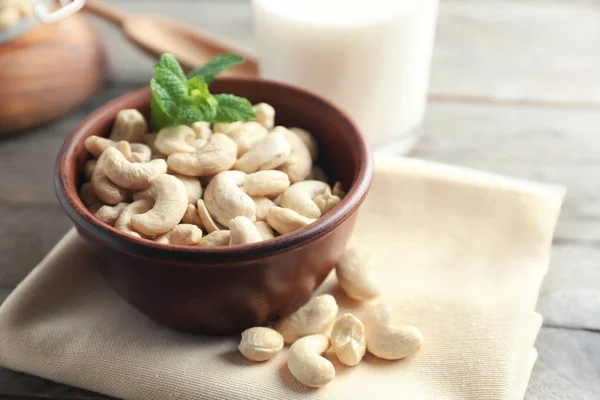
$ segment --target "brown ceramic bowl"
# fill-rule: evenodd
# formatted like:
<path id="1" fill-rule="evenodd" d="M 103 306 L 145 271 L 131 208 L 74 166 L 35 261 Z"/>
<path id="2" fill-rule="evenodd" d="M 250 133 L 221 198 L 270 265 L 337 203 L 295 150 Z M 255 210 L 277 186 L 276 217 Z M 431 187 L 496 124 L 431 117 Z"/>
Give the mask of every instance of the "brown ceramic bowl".
<path id="1" fill-rule="evenodd" d="M 106 136 L 119 109 L 136 108 L 148 115 L 150 91 L 145 88 L 128 93 L 108 103 L 87 117 L 67 139 L 58 156 L 55 174 L 55 190 L 60 203 L 85 241 L 101 260 L 98 264 L 101 274 L 117 293 L 140 311 L 158 322 L 183 331 L 208 334 L 230 334 L 290 313 L 306 302 L 332 269 L 346 246 L 354 226 L 358 210 L 369 189 L 373 173 L 373 159 L 359 130 L 347 115 L 325 100 L 305 91 L 282 84 L 260 80 L 224 79 L 212 83 L 211 91 L 215 93 L 231 93 L 248 98 L 253 103 L 264 101 L 274 106 L 277 112 L 276 124 L 302 127 L 313 133 L 320 144 L 319 163 L 333 180 L 340 180 L 349 191 L 344 200 L 318 221 L 300 230 L 263 242 L 239 246 L 207 248 L 157 244 L 145 239 L 133 238 L 96 219 L 84 206 L 77 193 L 83 181 L 82 170 L 90 156 L 84 148 L 84 140 L 91 135 Z"/>

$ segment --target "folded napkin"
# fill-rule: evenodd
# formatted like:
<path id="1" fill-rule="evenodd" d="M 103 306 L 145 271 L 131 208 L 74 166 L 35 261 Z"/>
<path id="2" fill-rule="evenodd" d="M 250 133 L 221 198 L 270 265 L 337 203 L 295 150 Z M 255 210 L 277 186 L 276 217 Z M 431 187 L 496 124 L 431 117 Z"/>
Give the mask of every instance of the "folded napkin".
<path id="1" fill-rule="evenodd" d="M 238 337 L 218 338 L 178 333 L 153 322 L 126 304 L 106 285 L 93 267 L 97 261 L 82 247 L 76 232 L 70 231 L 0 307 L 0 365 L 20 371 L 124 399 L 294 399 L 329 400 L 440 399 L 481 400 L 522 399 L 537 355 L 533 347 L 542 319 L 534 310 L 540 286 L 548 266 L 552 236 L 565 189 L 422 161 L 377 155 L 373 187 L 361 210 L 351 243 L 367 248 L 373 256 L 384 299 L 395 307 L 397 321 L 416 325 L 424 334 L 426 343 L 415 356 L 399 361 L 382 361 L 368 354 L 358 367 L 344 367 L 328 354 L 336 368 L 336 378 L 322 389 L 309 389 L 296 382 L 286 367 L 286 349 L 267 363 L 251 363 L 237 352 Z M 332 293 L 338 300 L 340 311 L 361 314 L 362 305 L 342 295 L 332 274 L 318 291 Z"/>

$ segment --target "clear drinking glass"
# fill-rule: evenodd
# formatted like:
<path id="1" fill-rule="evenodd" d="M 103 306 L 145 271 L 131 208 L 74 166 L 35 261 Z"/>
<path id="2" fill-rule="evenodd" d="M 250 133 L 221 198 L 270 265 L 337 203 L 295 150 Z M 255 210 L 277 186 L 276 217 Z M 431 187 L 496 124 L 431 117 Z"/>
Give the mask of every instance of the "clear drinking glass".
<path id="1" fill-rule="evenodd" d="M 253 0 L 255 29 L 260 60 L 260 77 L 284 82 L 308 89 L 325 97 L 344 109 L 358 124 L 371 144 L 376 146 L 392 142 L 397 153 L 408 153 L 418 141 L 425 111 L 432 53 L 439 0 L 375 0 L 361 1 L 331 0 Z"/>

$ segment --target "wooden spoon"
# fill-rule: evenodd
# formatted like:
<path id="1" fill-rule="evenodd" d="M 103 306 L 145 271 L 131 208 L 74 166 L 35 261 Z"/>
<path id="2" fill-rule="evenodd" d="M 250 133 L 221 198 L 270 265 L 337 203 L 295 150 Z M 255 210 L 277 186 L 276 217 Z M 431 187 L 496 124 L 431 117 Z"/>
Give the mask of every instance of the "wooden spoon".
<path id="1" fill-rule="evenodd" d="M 244 63 L 223 73 L 223 75 L 247 77 L 258 77 L 258 66 L 255 55 L 231 43 L 195 27 L 171 18 L 154 15 L 130 14 L 94 0 L 87 0 L 85 6 L 86 10 L 118 26 L 128 39 L 130 41 L 151 55 L 157 57 L 164 53 L 171 53 L 176 57 L 186 71 L 194 69 L 202 65 L 209 59 L 223 53 L 232 53 L 240 55 L 246 59 Z"/>

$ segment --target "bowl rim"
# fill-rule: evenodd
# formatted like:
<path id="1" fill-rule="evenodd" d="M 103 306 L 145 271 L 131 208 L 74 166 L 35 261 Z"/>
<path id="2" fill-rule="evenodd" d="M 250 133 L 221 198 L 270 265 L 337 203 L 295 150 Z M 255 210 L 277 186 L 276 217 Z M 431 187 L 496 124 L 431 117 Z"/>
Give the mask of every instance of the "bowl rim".
<path id="1" fill-rule="evenodd" d="M 157 243 L 144 238 L 137 238 L 122 232 L 98 219 L 85 207 L 80 199 L 75 185 L 69 182 L 68 165 L 74 162 L 77 146 L 96 125 L 112 120 L 115 110 L 124 108 L 123 103 L 135 102 L 145 98 L 150 99 L 150 87 L 146 86 L 126 93 L 102 105 L 85 118 L 69 135 L 59 151 L 54 168 L 54 187 L 59 203 L 77 228 L 81 227 L 87 232 L 91 232 L 96 240 L 119 250 L 148 260 L 167 259 L 173 264 L 183 263 L 187 264 L 195 258 L 215 262 L 225 262 L 250 260 L 272 256 L 298 247 L 309 241 L 313 241 L 331 232 L 357 211 L 364 200 L 371 185 L 374 169 L 373 156 L 363 135 L 357 125 L 348 114 L 327 100 L 309 91 L 290 85 L 274 81 L 255 78 L 221 78 L 217 80 L 233 84 L 242 83 L 260 85 L 269 85 L 289 91 L 293 91 L 323 105 L 350 125 L 354 143 L 358 145 L 359 165 L 353 184 L 342 201 L 314 223 L 290 233 L 256 243 L 231 246 L 200 247 Z"/>

